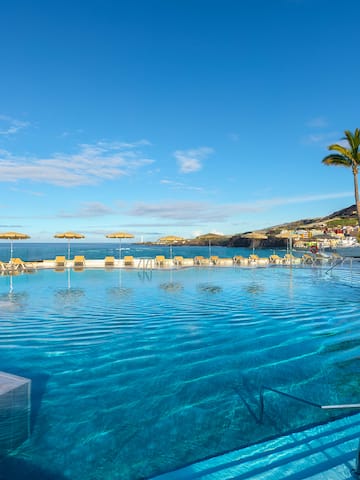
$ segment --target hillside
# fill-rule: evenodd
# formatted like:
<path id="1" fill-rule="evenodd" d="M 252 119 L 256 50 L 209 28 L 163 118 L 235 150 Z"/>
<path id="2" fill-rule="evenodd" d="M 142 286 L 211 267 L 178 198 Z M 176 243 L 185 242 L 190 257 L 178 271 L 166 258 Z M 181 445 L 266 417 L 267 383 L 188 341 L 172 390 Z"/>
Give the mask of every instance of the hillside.
<path id="1" fill-rule="evenodd" d="M 357 224 L 356 206 L 352 205 L 341 210 L 332 213 L 324 217 L 311 218 L 307 219 L 302 219 L 282 224 L 261 229 L 261 232 L 266 234 L 268 238 L 264 240 L 255 240 L 255 248 L 278 248 L 285 247 L 287 240 L 278 238 L 275 236 L 283 230 L 308 229 L 322 225 L 334 226 L 352 223 Z M 253 241 L 242 236 L 247 232 L 243 232 L 235 235 L 222 235 L 211 233 L 199 236 L 193 239 L 184 240 L 181 244 L 195 246 L 206 246 L 210 244 L 214 246 L 243 247 L 249 247 Z"/>
<path id="2" fill-rule="evenodd" d="M 264 240 L 256 240 L 256 248 L 275 248 L 286 246 L 286 239 L 279 239 L 274 236 L 284 229 L 289 230 L 301 229 L 302 228 L 307 229 L 321 225 L 334 226 L 352 223 L 357 224 L 357 219 L 356 206 L 352 205 L 341 210 L 332 213 L 324 217 L 320 217 L 307 219 L 302 219 L 262 229 L 262 231 L 268 235 L 268 239 Z M 247 247 L 251 244 L 251 240 L 242 237 L 243 234 L 239 234 L 232 236 L 226 246 L 239 247 Z"/>
<path id="3" fill-rule="evenodd" d="M 271 227 L 265 228 L 264 231 L 270 233 L 273 231 L 279 231 L 277 230 L 287 229 L 292 230 L 298 228 L 309 228 L 316 225 L 321 224 L 327 224 L 335 220 L 339 220 L 340 225 L 345 220 L 354 219 L 355 222 L 357 222 L 357 217 L 356 208 L 355 204 L 340 210 L 332 213 L 328 215 L 323 217 L 319 217 L 308 219 L 303 219 Z"/>

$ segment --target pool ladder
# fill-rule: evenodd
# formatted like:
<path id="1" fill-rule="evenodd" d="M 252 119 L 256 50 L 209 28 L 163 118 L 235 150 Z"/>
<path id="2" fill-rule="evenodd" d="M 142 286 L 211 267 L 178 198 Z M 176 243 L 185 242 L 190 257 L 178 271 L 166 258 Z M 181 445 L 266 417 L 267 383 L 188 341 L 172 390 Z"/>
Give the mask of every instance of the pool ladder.
<path id="1" fill-rule="evenodd" d="M 260 388 L 260 411 L 259 418 L 261 423 L 263 421 L 264 411 L 264 392 L 269 391 L 278 394 L 299 402 L 324 410 L 349 409 L 360 409 L 360 403 L 350 404 L 324 405 L 319 404 L 284 392 L 267 386 L 262 385 Z M 355 478 L 360 479 L 360 440 L 357 448 L 355 468 L 352 472 Z"/>
<path id="2" fill-rule="evenodd" d="M 153 259 L 151 258 L 140 258 L 138 264 L 137 268 L 145 270 L 152 270 L 153 268 Z"/>

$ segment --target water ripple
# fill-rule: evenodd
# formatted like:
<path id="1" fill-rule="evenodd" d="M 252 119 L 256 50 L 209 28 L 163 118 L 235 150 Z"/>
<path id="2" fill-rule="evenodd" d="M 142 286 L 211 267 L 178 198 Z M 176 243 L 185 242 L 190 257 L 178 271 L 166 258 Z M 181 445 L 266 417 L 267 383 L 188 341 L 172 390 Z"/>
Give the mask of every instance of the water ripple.
<path id="1" fill-rule="evenodd" d="M 268 397 L 267 416 L 263 426 L 256 422 L 259 386 L 265 384 L 323 403 L 346 403 L 359 388 L 358 369 L 360 338 L 359 297 L 349 295 L 349 286 L 311 269 L 247 269 L 181 270 L 174 272 L 158 271 L 139 276 L 137 271 L 119 272 L 86 271 L 71 275 L 71 288 L 66 288 L 66 276 L 50 272 L 40 272 L 27 283 L 21 283 L 21 275 L 15 287 L 21 289 L 11 296 L 7 292 L 8 285 L 0 279 L 0 358 L 2 369 L 19 373 L 34 379 L 35 401 L 40 407 L 30 441 L 20 449 L 18 454 L 31 456 L 34 462 L 47 463 L 71 472 L 71 478 L 114 478 L 114 471 L 124 480 L 135 480 L 174 468 L 178 462 L 186 463 L 315 422 L 324 420 L 320 413 Z M 46 386 L 39 387 L 35 379 L 42 374 L 48 378 Z M 105 474 L 104 465 L 113 465 Z"/>

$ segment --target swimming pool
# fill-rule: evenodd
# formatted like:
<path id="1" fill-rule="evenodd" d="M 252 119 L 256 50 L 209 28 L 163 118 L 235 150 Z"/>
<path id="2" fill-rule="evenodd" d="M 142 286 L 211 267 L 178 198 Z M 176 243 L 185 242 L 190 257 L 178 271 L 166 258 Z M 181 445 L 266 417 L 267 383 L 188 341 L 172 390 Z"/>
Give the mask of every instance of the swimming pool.
<path id="1" fill-rule="evenodd" d="M 259 422 L 259 387 L 264 384 L 322 404 L 353 403 L 359 389 L 360 299 L 359 288 L 341 280 L 340 270 L 326 274 L 323 269 L 274 267 L 261 269 L 221 268 L 152 271 L 87 270 L 71 273 L 71 288 L 67 288 L 67 272 L 40 271 L 32 275 L 20 275 L 13 278 L 13 294 L 8 294 L 9 277 L 0 277 L 0 370 L 33 379 L 32 431 L 30 439 L 0 463 L 0 472 L 14 479 L 135 479 L 147 478 L 183 465 L 312 424 L 325 421 L 328 417 L 323 412 L 267 393 L 264 422 Z"/>

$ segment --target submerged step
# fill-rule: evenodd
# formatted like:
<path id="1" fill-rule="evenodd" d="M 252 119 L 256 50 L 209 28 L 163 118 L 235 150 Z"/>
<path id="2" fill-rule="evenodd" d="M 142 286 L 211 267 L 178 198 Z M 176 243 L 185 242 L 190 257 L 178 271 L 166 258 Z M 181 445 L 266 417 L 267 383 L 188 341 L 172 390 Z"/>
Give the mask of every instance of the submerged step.
<path id="1" fill-rule="evenodd" d="M 31 380 L 21 377 L 0 371 L 0 456 L 5 455 L 15 449 L 29 437 L 30 431 L 30 416 L 31 402 L 30 398 Z"/>
<path id="2" fill-rule="evenodd" d="M 311 479 L 316 480 L 348 480 L 352 478 L 352 471 L 355 467 L 357 450 L 360 434 L 360 414 L 357 414 L 304 430 L 234 451 L 192 464 L 174 471 L 154 477 L 152 480 L 228 480 L 232 479 L 241 480 L 278 480 L 282 479 L 291 480 Z"/>

